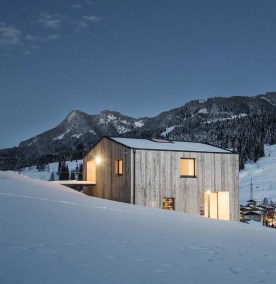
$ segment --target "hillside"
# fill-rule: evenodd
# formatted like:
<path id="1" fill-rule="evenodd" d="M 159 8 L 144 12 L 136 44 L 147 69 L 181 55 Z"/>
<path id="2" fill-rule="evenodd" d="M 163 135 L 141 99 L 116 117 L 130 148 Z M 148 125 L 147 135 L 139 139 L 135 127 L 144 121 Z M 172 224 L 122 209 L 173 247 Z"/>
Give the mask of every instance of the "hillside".
<path id="1" fill-rule="evenodd" d="M 164 137 L 171 139 L 208 143 L 217 146 L 230 149 L 240 154 L 240 168 L 243 169 L 246 161 L 258 161 L 264 154 L 264 144 L 276 144 L 276 92 L 250 97 L 217 97 L 204 100 L 193 100 L 178 108 L 164 112 L 155 117 L 149 118 L 132 118 L 113 111 L 104 111 L 96 115 L 90 115 L 77 110 L 73 111 L 56 127 L 20 143 L 19 147 L 0 150 L 0 170 L 12 170 L 36 164 L 41 165 L 61 160 L 72 160 L 81 159 L 84 155 L 101 136 L 118 136 L 143 138 Z"/>
<path id="2" fill-rule="evenodd" d="M 255 163 L 248 163 L 245 165 L 245 169 L 240 172 L 240 204 L 246 204 L 246 201 L 250 199 L 251 178 L 252 180 L 253 198 L 261 202 L 265 197 L 269 200 L 276 201 L 276 178 L 275 174 L 276 166 L 276 145 L 265 145 L 265 156 Z"/>
<path id="3" fill-rule="evenodd" d="M 276 231 L 265 227 L 234 222 L 213 220 L 198 216 L 125 204 L 89 197 L 61 186 L 53 185 L 48 182 L 30 179 L 10 172 L 0 172 L 0 221 L 1 225 L 0 244 L 0 283 L 99 283 L 103 284 L 124 283 L 192 283 L 196 284 L 213 282 L 220 283 L 273 283 L 276 276 L 275 263 L 276 250 L 275 245 Z"/>

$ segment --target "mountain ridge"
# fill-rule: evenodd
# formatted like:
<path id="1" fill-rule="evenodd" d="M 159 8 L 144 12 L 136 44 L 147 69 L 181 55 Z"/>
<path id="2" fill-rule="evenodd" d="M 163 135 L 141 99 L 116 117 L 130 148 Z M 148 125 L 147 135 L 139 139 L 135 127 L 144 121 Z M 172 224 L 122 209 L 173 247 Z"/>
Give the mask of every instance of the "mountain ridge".
<path id="1" fill-rule="evenodd" d="M 60 124 L 53 128 L 24 141 L 20 142 L 18 147 L 0 150 L 0 169 L 7 170 L 38 164 L 43 164 L 64 159 L 70 160 L 81 159 L 85 153 L 96 143 L 101 136 L 115 136 L 141 138 L 164 137 L 169 139 L 202 142 L 229 149 L 240 154 L 240 167 L 243 168 L 245 162 L 249 160 L 256 161 L 264 155 L 264 144 L 276 144 L 276 92 L 269 92 L 264 94 L 248 97 L 243 96 L 223 97 L 215 97 L 202 100 L 191 100 L 180 107 L 165 111 L 154 117 L 147 117 L 133 118 L 116 111 L 106 110 L 102 111 L 98 114 L 88 114 L 79 110 L 72 110 Z"/>

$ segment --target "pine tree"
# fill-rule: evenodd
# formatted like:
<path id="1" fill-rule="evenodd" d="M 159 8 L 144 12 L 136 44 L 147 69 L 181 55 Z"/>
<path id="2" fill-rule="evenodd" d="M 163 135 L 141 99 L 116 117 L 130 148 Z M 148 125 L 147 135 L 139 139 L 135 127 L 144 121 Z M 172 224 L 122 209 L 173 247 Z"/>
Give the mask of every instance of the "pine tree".
<path id="1" fill-rule="evenodd" d="M 52 172 L 50 177 L 50 181 L 54 181 L 55 179 L 55 177 L 54 172 Z"/>
<path id="2" fill-rule="evenodd" d="M 79 167 L 78 180 L 83 180 L 83 166 L 81 163 Z"/>
<path id="3" fill-rule="evenodd" d="M 265 196 L 262 202 L 262 204 L 266 206 L 269 205 L 269 201 Z"/>
<path id="4" fill-rule="evenodd" d="M 72 169 L 70 176 L 70 180 L 75 180 L 76 178 L 75 177 L 75 173 Z"/>
<path id="5" fill-rule="evenodd" d="M 58 173 L 57 173 L 59 177 L 59 180 L 61 180 L 60 176 L 61 172 L 61 161 L 59 161 L 58 166 Z"/>
<path id="6" fill-rule="evenodd" d="M 59 180 L 69 180 L 69 170 L 68 166 L 65 162 L 64 160 L 60 162 L 59 169 Z"/>
<path id="7" fill-rule="evenodd" d="M 69 180 L 70 173 L 69 172 L 69 168 L 67 164 L 65 162 L 65 180 Z"/>

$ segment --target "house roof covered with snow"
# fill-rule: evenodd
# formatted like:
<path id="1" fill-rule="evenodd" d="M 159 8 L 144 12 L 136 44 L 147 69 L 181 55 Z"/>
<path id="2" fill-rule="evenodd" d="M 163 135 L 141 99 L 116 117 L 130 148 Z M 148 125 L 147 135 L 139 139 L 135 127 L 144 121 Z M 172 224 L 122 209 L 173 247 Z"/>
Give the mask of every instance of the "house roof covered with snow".
<path id="1" fill-rule="evenodd" d="M 126 138 L 110 137 L 106 137 L 123 145 L 134 149 L 153 150 L 175 151 L 192 152 L 197 152 L 220 153 L 226 153 L 231 154 L 232 152 L 228 150 L 207 144 L 194 142 L 190 142 L 176 141 L 161 139 L 151 139 L 153 140 L 147 139 Z"/>

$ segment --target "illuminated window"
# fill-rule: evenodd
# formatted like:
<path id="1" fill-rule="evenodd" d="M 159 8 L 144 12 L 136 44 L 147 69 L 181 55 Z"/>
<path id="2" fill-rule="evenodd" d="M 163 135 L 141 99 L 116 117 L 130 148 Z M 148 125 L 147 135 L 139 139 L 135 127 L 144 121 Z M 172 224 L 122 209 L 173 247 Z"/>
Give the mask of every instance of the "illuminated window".
<path id="1" fill-rule="evenodd" d="M 96 183 L 96 161 L 94 160 L 90 160 L 92 161 L 87 161 L 87 181 L 90 181 Z"/>
<path id="2" fill-rule="evenodd" d="M 209 191 L 201 193 L 200 198 L 200 215 L 210 218 L 225 220 L 230 220 L 229 196 L 229 192 L 212 192 Z"/>
<path id="3" fill-rule="evenodd" d="M 115 160 L 115 174 L 118 175 L 122 175 L 123 173 L 123 161 L 121 160 Z"/>
<path id="4" fill-rule="evenodd" d="M 184 177 L 195 177 L 195 159 L 181 158 L 180 161 L 180 175 Z"/>
<path id="5" fill-rule="evenodd" d="M 174 210 L 174 198 L 164 198 L 163 201 L 163 209 L 170 210 Z"/>

